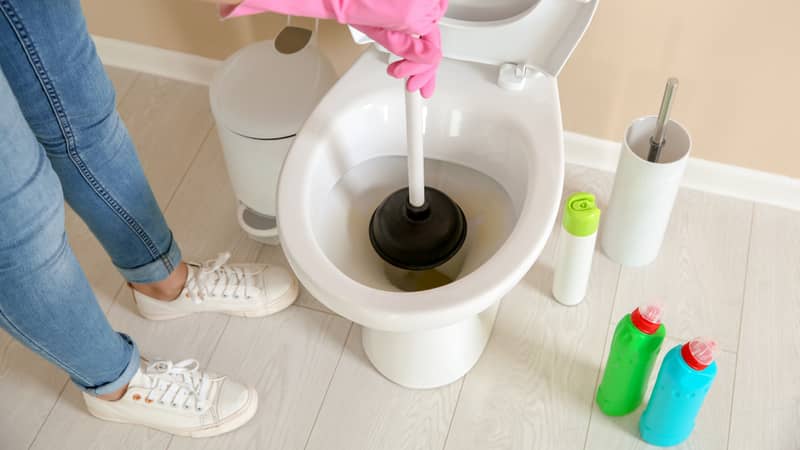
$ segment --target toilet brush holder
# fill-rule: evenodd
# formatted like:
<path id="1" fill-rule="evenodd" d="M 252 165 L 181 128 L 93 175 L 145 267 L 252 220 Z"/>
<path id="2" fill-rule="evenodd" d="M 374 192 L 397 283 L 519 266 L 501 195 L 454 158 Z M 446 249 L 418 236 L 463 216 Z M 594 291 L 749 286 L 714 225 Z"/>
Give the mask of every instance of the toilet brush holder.
<path id="1" fill-rule="evenodd" d="M 691 149 L 691 139 L 686 129 L 676 121 L 668 120 L 664 130 L 664 142 L 657 162 L 648 161 L 651 139 L 657 127 L 657 116 L 648 116 L 633 121 L 626 131 L 619 159 L 612 192 L 601 229 L 601 246 L 605 254 L 612 260 L 625 266 L 642 266 L 650 263 L 657 257 L 668 225 L 675 200 Z"/>

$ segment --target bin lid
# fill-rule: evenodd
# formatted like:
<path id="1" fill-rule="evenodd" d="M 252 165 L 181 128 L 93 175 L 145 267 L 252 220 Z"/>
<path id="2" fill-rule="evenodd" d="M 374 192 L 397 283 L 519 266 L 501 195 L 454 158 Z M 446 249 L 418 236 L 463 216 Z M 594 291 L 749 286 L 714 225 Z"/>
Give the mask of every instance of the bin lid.
<path id="1" fill-rule="evenodd" d="M 216 72 L 210 86 L 210 99 L 212 112 L 218 124 L 239 135 L 259 139 L 280 139 L 294 136 L 323 96 L 336 80 L 336 75 L 330 63 L 312 42 L 295 53 L 282 53 L 277 50 L 273 40 L 256 43 L 243 48 L 228 58 Z"/>

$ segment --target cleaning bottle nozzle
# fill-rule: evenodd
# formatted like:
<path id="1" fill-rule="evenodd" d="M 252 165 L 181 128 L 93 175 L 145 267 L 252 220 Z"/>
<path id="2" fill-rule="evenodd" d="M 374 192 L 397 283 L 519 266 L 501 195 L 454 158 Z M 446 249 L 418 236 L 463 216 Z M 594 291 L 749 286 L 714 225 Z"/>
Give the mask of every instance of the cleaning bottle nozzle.
<path id="1" fill-rule="evenodd" d="M 631 320 L 636 327 L 641 331 L 647 334 L 652 334 L 657 331 L 661 323 L 661 319 L 663 312 L 663 307 L 659 304 L 649 304 L 636 308 L 631 314 Z"/>
<path id="2" fill-rule="evenodd" d="M 575 236 L 589 236 L 595 233 L 599 225 L 599 221 L 601 210 L 596 206 L 594 194 L 580 192 L 572 195 L 568 198 L 564 209 L 563 224 L 564 228 L 571 234 Z"/>
<path id="3" fill-rule="evenodd" d="M 681 349 L 681 354 L 685 362 L 691 367 L 696 370 L 702 370 L 709 366 L 713 361 L 715 351 L 718 346 L 717 342 L 713 340 L 704 338 L 695 338 L 683 345 Z"/>

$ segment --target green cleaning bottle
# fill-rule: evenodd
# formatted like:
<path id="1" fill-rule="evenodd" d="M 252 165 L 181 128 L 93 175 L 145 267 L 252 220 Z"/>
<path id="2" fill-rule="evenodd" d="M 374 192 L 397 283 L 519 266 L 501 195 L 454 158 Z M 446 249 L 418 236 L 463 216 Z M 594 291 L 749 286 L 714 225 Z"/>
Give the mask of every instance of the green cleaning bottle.
<path id="1" fill-rule="evenodd" d="M 666 333 L 665 328 L 661 322 L 662 308 L 656 305 L 647 305 L 636 309 L 631 314 L 627 314 L 617 325 L 612 342 L 604 374 L 597 393 L 597 403 L 602 412 L 610 416 L 621 416 L 634 411 L 642 402 L 654 364 L 656 360 Z"/>

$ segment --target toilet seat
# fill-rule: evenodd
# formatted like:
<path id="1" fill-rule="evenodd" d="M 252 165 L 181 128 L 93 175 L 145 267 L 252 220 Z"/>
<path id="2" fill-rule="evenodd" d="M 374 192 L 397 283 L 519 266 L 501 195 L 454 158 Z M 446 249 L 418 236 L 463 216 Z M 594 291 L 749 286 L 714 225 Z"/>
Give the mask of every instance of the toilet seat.
<path id="1" fill-rule="evenodd" d="M 443 57 L 492 65 L 512 64 L 537 70 L 556 77 L 587 29 L 595 11 L 599 0 L 491 0 L 450 0 L 447 14 L 441 21 Z"/>
<path id="2" fill-rule="evenodd" d="M 596 10 L 599 0 L 491 0 L 450 0 L 447 14 L 440 20 L 443 58 L 482 63 L 496 66 L 513 65 L 526 71 L 532 69 L 554 76 L 558 75 L 587 29 Z M 355 41 L 361 44 L 372 42 L 367 36 L 352 28 L 351 32 Z"/>

